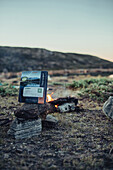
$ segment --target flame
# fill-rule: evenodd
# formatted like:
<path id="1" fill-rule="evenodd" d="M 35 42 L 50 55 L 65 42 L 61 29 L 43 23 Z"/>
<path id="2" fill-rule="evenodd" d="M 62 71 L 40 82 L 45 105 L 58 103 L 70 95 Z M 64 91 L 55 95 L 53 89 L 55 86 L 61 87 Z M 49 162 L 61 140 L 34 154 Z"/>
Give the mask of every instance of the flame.
<path id="1" fill-rule="evenodd" d="M 58 108 L 58 105 L 55 105 L 56 108 Z"/>
<path id="2" fill-rule="evenodd" d="M 53 91 L 51 94 L 47 94 L 47 97 L 46 102 L 54 101 L 54 99 L 52 97 Z M 56 108 L 58 108 L 58 105 L 55 105 Z"/>
<path id="3" fill-rule="evenodd" d="M 47 102 L 54 101 L 54 99 L 52 97 L 53 91 L 51 94 L 47 94 L 47 101 L 46 99 Z"/>

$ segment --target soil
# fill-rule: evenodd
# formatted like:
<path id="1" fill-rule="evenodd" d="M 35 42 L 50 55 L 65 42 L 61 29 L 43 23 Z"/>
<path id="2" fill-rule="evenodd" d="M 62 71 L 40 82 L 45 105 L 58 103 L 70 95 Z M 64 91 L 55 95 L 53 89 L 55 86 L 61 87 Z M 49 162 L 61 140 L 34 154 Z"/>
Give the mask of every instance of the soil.
<path id="1" fill-rule="evenodd" d="M 3 170 L 38 170 L 42 169 L 57 170 L 73 170 L 77 169 L 98 170 L 113 170 L 113 120 L 112 120 L 105 116 L 102 110 L 103 103 L 98 103 L 88 98 L 79 98 L 78 106 L 80 110 L 69 113 L 58 113 L 50 114 L 58 118 L 59 122 L 56 127 L 47 128 L 43 129 L 42 134 L 38 136 L 28 139 L 16 140 L 8 136 L 7 132 L 14 117 L 14 111 L 23 104 L 18 103 L 18 97 L 13 96 L 9 97 L 7 96 L 5 97 L 0 97 L 0 121 L 1 125 L 0 126 L 0 169 Z M 64 85 L 53 85 L 49 85 L 48 93 L 54 92 L 53 97 L 54 99 L 60 97 L 72 96 L 77 97 L 76 92 L 69 89 Z"/>

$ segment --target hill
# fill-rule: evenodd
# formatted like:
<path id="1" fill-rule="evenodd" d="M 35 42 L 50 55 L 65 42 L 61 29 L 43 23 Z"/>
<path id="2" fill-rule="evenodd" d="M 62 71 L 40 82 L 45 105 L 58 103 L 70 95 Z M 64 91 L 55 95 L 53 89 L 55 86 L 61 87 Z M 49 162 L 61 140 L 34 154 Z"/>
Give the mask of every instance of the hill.
<path id="1" fill-rule="evenodd" d="M 44 49 L 39 48 L 35 48 L 15 47 L 6 47 L 0 46 L 0 72 L 1 72 L 5 69 L 6 69 L 11 72 L 17 72 L 25 70 L 53 70 L 68 69 L 72 69 L 99 68 L 113 68 L 113 62 L 101 59 L 98 57 L 90 55 L 79 54 L 75 53 L 67 53 L 51 51 Z"/>

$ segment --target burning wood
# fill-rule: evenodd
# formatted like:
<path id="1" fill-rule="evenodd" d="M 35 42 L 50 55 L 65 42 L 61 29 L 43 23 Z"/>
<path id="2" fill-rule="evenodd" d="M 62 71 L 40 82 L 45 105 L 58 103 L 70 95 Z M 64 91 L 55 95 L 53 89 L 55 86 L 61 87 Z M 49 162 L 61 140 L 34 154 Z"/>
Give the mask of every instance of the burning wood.
<path id="1" fill-rule="evenodd" d="M 47 96 L 47 102 L 55 106 L 58 112 L 67 112 L 74 111 L 78 102 L 78 99 L 77 99 L 73 97 L 59 98 L 55 100 L 52 98 L 52 95 L 53 93 L 49 94 Z"/>
<path id="2" fill-rule="evenodd" d="M 47 102 L 53 105 L 57 108 L 57 111 L 62 112 L 67 112 L 74 111 L 78 102 L 78 99 L 77 99 L 73 97 L 68 97 L 64 98 L 59 98 L 55 100 L 54 100 Z"/>
<path id="3" fill-rule="evenodd" d="M 17 109 L 14 113 L 16 117 L 21 118 L 26 120 L 31 119 L 36 119 L 40 117 L 43 119 L 45 119 L 48 114 L 56 112 L 67 112 L 74 111 L 78 102 L 78 99 L 77 99 L 73 97 L 68 97 L 64 98 L 59 98 L 55 100 L 53 99 L 47 103 L 45 104 L 25 104 L 21 107 Z"/>
<path id="4" fill-rule="evenodd" d="M 67 97 L 65 98 L 59 98 L 55 100 L 54 100 L 48 102 L 55 105 L 61 105 L 65 103 L 75 103 L 76 106 L 78 102 L 78 99 L 77 99 L 73 97 Z"/>

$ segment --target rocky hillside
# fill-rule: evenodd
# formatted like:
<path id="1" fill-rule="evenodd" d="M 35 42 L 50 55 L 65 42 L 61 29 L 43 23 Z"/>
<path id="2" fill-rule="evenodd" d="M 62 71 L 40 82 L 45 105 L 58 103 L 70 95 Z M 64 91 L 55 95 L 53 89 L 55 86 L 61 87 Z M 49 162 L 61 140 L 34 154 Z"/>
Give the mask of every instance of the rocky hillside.
<path id="1" fill-rule="evenodd" d="M 5 47 L 1 46 L 0 49 L 0 71 L 1 73 L 4 69 L 11 72 L 17 72 L 25 70 L 50 70 L 69 69 L 75 69 L 94 68 L 113 68 L 113 62 L 101 59 L 95 56 L 79 54 L 75 53 L 66 53 L 51 51 L 45 49 L 37 48 L 33 48 L 13 47 Z"/>

